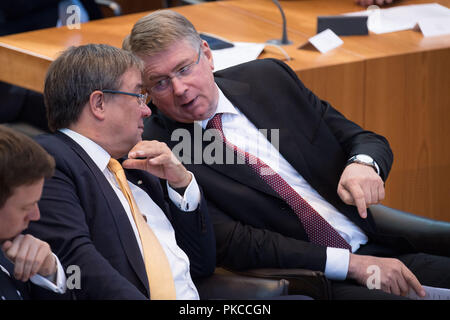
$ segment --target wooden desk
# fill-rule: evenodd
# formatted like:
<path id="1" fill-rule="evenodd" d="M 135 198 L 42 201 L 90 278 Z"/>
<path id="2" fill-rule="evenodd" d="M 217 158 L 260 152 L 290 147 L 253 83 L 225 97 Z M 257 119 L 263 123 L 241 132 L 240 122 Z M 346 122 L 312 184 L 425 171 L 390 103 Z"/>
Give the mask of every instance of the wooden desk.
<path id="1" fill-rule="evenodd" d="M 349 118 L 366 128 L 386 136 L 390 142 L 395 160 L 387 185 L 386 205 L 421 214 L 429 217 L 450 221 L 450 215 L 446 200 L 450 193 L 450 127 L 447 123 L 450 119 L 450 35 L 425 39 L 419 31 L 404 31 L 378 35 L 342 37 L 345 43 L 337 49 L 353 54 L 356 58 L 351 62 L 333 66 L 329 65 L 325 68 L 306 64 L 294 68 L 305 84 L 322 98 L 329 101 Z M 320 15 L 331 15 L 362 10 L 357 5 L 350 5 L 350 1 L 334 0 L 305 0 L 301 1 L 280 1 L 286 15 L 289 36 L 300 34 L 308 38 L 316 33 L 316 17 Z M 275 6 L 269 6 L 262 0 L 232 1 L 222 3 L 253 16 L 258 16 L 281 27 L 281 19 Z M 433 2 L 449 7 L 450 1 L 432 1 L 400 1 L 399 5 Z M 314 51 L 315 56 L 327 57 Z M 295 58 L 304 51 L 300 49 Z"/>
<path id="2" fill-rule="evenodd" d="M 395 155 L 394 165 L 387 185 L 386 205 L 438 219 L 450 221 L 446 200 L 450 191 L 450 126 L 446 125 L 450 117 L 449 89 L 450 85 L 450 36 L 425 39 L 419 32 L 407 31 L 378 35 L 343 37 L 344 45 L 325 54 L 309 49 L 297 50 L 299 45 L 315 34 L 317 15 L 329 15 L 361 10 L 349 0 L 303 0 L 281 2 L 287 16 L 289 37 L 295 44 L 284 47 L 293 60 L 288 62 L 306 84 L 310 88 L 323 99 L 329 101 L 349 118 L 366 128 L 384 135 L 389 139 Z M 4 37 L 0 37 L 0 80 L 16 84 L 38 91 L 42 91 L 45 73 L 51 61 L 68 46 L 90 43 L 106 43 L 120 47 L 123 38 L 131 29 L 134 23 L 146 13 L 130 15 L 90 22 L 82 25 L 80 30 L 70 30 L 64 27 L 47 29 Z M 281 19 L 277 8 L 268 0 L 211 2 L 199 5 L 174 8 L 193 22 L 198 30 L 217 34 L 234 41 L 246 41 L 261 42 L 281 36 Z M 261 57 L 271 57 L 282 58 L 278 51 L 268 47 Z M 435 1 L 401 1 L 402 5 Z M 449 0 L 436 1 L 449 7 Z"/>

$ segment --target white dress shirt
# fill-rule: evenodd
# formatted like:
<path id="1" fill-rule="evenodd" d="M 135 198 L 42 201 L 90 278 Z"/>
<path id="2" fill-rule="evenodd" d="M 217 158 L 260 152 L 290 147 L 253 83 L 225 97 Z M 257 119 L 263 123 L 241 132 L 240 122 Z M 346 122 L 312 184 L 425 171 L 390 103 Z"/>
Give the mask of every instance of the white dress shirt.
<path id="1" fill-rule="evenodd" d="M 57 256 L 53 254 L 56 260 L 57 266 L 57 270 L 56 275 L 47 277 L 42 276 L 37 274 L 30 278 L 30 281 L 36 285 L 47 289 L 56 293 L 60 293 L 61 294 L 65 293 L 66 289 L 66 276 L 62 266 Z"/>
<path id="2" fill-rule="evenodd" d="M 188 257 L 176 242 L 174 229 L 164 213 L 145 191 L 128 181 L 133 196 L 141 212 L 146 218 L 149 226 L 155 234 L 162 246 L 169 262 L 175 284 L 176 294 L 176 298 L 190 300 L 194 299 L 198 300 L 199 296 L 190 274 L 190 265 Z M 82 147 L 103 173 L 117 195 L 125 210 L 133 230 L 142 255 L 143 255 L 142 246 L 137 228 L 129 204 L 121 190 L 113 174 L 107 167 L 109 161 L 111 157 L 104 149 L 94 142 L 86 137 L 68 129 L 62 129 L 61 131 L 70 137 Z M 187 212 L 196 210 L 200 201 L 200 191 L 194 176 L 191 172 L 192 180 L 186 189 L 183 197 L 175 191 L 167 183 L 169 196 L 173 203 L 182 210 Z"/>
<path id="3" fill-rule="evenodd" d="M 284 158 L 271 142 L 268 141 L 264 134 L 260 131 L 227 99 L 219 88 L 219 94 L 218 107 L 215 113 L 223 113 L 222 118 L 223 131 L 227 140 L 241 149 L 259 158 L 273 169 L 327 221 L 352 247 L 352 252 L 354 252 L 363 244 L 367 243 L 368 239 L 362 230 L 329 203 L 315 190 L 308 183 Z M 342 280 L 346 278 L 349 262 L 349 251 L 345 249 L 328 247 L 325 274 L 329 279 Z M 205 128 L 209 120 L 199 121 L 198 124 Z"/>

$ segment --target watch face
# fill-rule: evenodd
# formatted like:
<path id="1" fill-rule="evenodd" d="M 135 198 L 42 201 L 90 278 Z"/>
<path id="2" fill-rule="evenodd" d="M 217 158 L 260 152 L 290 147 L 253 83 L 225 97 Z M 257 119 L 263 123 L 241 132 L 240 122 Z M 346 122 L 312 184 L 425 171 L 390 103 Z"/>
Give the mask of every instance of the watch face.
<path id="1" fill-rule="evenodd" d="M 356 159 L 365 163 L 372 163 L 373 161 L 373 160 L 370 156 L 364 155 L 358 155 L 357 154 Z"/>

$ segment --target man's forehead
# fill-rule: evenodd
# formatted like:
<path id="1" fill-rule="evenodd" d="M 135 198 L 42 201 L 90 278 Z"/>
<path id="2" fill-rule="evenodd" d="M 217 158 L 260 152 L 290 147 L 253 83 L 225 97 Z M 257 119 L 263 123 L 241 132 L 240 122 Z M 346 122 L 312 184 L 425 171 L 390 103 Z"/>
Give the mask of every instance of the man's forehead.
<path id="1" fill-rule="evenodd" d="M 23 206 L 34 204 L 40 198 L 44 181 L 44 178 L 42 178 L 37 181 L 30 183 L 25 184 L 14 187 L 11 196 L 7 199 L 17 204 Z"/>
<path id="2" fill-rule="evenodd" d="M 166 75 L 167 73 L 172 71 L 181 65 L 192 60 L 193 56 L 196 52 L 196 49 L 189 43 L 185 41 L 178 42 L 180 43 L 175 43 L 160 51 L 151 55 L 141 55 L 140 57 L 144 63 L 144 72 L 146 79 L 153 78 Z"/>
<path id="3" fill-rule="evenodd" d="M 138 89 L 143 87 L 143 74 L 141 70 L 136 67 L 131 67 L 126 70 L 122 75 L 120 79 L 121 83 L 121 87 L 126 87 L 130 89 Z"/>

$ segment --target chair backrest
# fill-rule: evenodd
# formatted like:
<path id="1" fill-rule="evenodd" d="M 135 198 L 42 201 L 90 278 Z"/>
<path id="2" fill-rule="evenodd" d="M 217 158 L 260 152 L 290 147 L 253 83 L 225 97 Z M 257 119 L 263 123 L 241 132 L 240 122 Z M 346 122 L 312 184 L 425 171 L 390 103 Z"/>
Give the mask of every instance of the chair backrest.
<path id="1" fill-rule="evenodd" d="M 405 238 L 418 250 L 426 253 L 450 256 L 450 222 L 434 220 L 429 218 L 423 217 L 381 205 L 374 205 L 369 208 L 374 218 L 379 233 L 401 236 Z"/>
<path id="2" fill-rule="evenodd" d="M 202 300 L 221 299 L 243 300 L 254 299 L 269 299 L 278 297 L 288 295 L 289 283 L 286 279 L 266 279 L 244 276 L 233 273 L 221 268 L 216 268 L 215 273 L 210 277 L 195 280 L 195 284 Z"/>

